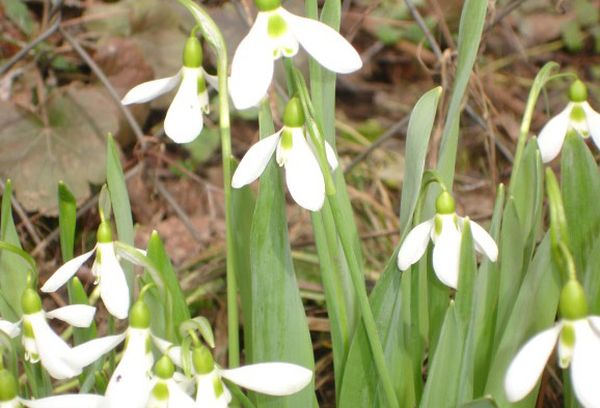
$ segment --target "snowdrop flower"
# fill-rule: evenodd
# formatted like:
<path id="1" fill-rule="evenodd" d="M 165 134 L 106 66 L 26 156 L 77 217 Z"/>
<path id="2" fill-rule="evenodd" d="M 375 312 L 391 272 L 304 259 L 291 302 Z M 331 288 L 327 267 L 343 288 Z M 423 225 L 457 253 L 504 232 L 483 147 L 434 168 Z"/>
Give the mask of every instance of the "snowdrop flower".
<path id="1" fill-rule="evenodd" d="M 196 407 L 194 399 L 187 394 L 174 378 L 175 368 L 171 359 L 165 354 L 156 364 L 154 368 L 155 377 L 152 381 L 151 392 L 147 403 L 146 408 L 192 408 Z"/>
<path id="2" fill-rule="evenodd" d="M 570 101 L 564 110 L 550 120 L 541 131 L 538 138 L 538 144 L 543 162 L 547 163 L 553 160 L 559 153 L 563 145 L 567 133 L 572 131 L 585 138 L 591 137 L 598 148 L 600 148 L 600 114 L 591 108 L 587 100 L 588 95 L 586 87 L 581 80 L 577 80 L 571 86 L 569 90 L 569 97 Z"/>
<path id="3" fill-rule="evenodd" d="M 68 261 L 55 272 L 40 289 L 44 292 L 53 292 L 57 290 L 73 277 L 79 268 L 95 253 L 95 259 L 92 268 L 92 273 L 100 287 L 100 295 L 109 313 L 119 319 L 127 318 L 130 302 L 129 289 L 126 278 L 115 251 L 111 228 L 109 222 L 104 220 L 100 224 L 97 233 L 97 244 L 93 249 Z"/>
<path id="4" fill-rule="evenodd" d="M 20 322 L 14 322 L 14 323 L 7 320 L 1 319 L 0 320 L 0 329 L 4 334 L 10 338 L 13 338 L 17 337 L 20 333 Z"/>
<path id="5" fill-rule="evenodd" d="M 209 113 L 209 100 L 206 81 L 210 82 L 213 87 L 217 88 L 216 78 L 207 74 L 202 67 L 202 46 L 194 34 L 187 39 L 184 49 L 183 58 L 183 66 L 177 74 L 171 77 L 158 79 L 140 84 L 129 91 L 121 101 L 125 105 L 147 102 L 161 95 L 170 91 L 179 84 L 179 88 L 167 112 L 164 124 L 165 134 L 177 143 L 188 143 L 194 140 L 201 132 L 203 128 L 203 113 Z"/>
<path id="6" fill-rule="evenodd" d="M 325 185 L 323 175 L 313 147 L 307 139 L 305 128 L 305 119 L 300 102 L 297 97 L 292 97 L 288 103 L 285 110 L 283 119 L 284 125 L 278 132 L 262 139 L 251 147 L 242 159 L 232 178 L 232 187 L 240 188 L 256 180 L 264 171 L 274 153 L 279 166 L 285 167 L 286 175 L 286 183 L 293 199 L 302 207 L 312 211 L 319 211 L 324 203 L 325 195 Z M 326 154 L 330 167 L 334 170 L 338 164 L 335 154 L 331 146 L 325 141 Z"/>
<path id="7" fill-rule="evenodd" d="M 0 408 L 22 408 L 23 406 L 31 408 L 79 408 L 83 407 L 90 408 L 99 408 L 102 400 L 102 396 L 87 394 L 78 394 L 55 396 L 33 400 L 29 400 L 23 399 L 18 396 L 18 388 L 16 380 L 10 371 L 4 369 L 0 369 Z"/>
<path id="8" fill-rule="evenodd" d="M 459 274 L 460 251 L 464 218 L 456 215 L 454 198 L 447 192 L 443 191 L 436 200 L 436 216 L 416 226 L 406 237 L 399 251 L 397 261 L 399 269 L 405 271 L 422 257 L 426 250 L 430 239 L 433 241 L 433 267 L 438 279 L 448 286 L 457 289 Z M 497 260 L 498 249 L 494 240 L 482 227 L 473 221 L 469 221 L 469 224 L 477 252 L 484 254 L 493 262 Z"/>
<path id="9" fill-rule="evenodd" d="M 56 318 L 64 321 L 75 327 L 88 327 L 94 318 L 95 307 L 79 304 L 62 307 L 49 312 L 43 312 L 40 296 L 32 288 L 26 288 L 23 294 L 22 299 L 23 316 L 22 321 L 22 343 L 25 350 L 25 359 L 33 363 L 41 362 L 42 366 L 46 369 L 51 376 L 57 379 L 67 379 L 78 375 L 82 372 L 82 368 L 90 364 L 107 351 L 106 346 L 107 338 L 96 339 L 72 348 L 48 326 L 47 318 Z"/>
<path id="10" fill-rule="evenodd" d="M 343 74 L 354 72 L 362 67 L 362 62 L 356 50 L 336 31 L 327 25 L 316 20 L 296 16 L 283 8 L 280 0 L 254 0 L 259 12 L 253 25 L 246 37 L 239 44 L 232 61 L 230 84 L 230 91 L 233 102 L 237 109 L 245 109 L 257 105 L 266 94 L 273 76 L 274 61 L 282 56 L 293 57 L 298 51 L 300 44 L 322 66 L 332 71 Z"/>
<path id="11" fill-rule="evenodd" d="M 555 346 L 558 341 L 558 357 L 560 367 L 564 369 L 570 366 L 570 377 L 576 397 L 585 408 L 595 408 L 600 407 L 600 387 L 598 387 L 598 378 L 600 378 L 600 316 L 589 316 L 583 288 L 577 281 L 571 280 L 566 284 L 561 293 L 560 302 L 560 311 L 562 319 L 551 328 L 536 335 L 523 346 L 511 363 L 506 374 L 504 386 L 509 401 L 514 402 L 519 401 L 532 391 L 542 373 L 547 361 Z"/>

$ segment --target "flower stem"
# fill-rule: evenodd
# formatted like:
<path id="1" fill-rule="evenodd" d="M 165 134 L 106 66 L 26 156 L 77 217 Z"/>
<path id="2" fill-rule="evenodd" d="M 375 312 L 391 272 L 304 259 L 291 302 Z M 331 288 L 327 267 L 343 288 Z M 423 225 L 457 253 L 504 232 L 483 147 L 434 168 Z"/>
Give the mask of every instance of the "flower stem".
<path id="1" fill-rule="evenodd" d="M 191 13 L 201 28 L 203 36 L 215 50 L 217 57 L 217 70 L 219 87 L 218 91 L 219 107 L 219 123 L 221 139 L 224 187 L 226 232 L 226 247 L 227 251 L 226 260 L 227 303 L 228 319 L 228 366 L 231 368 L 239 366 L 240 355 L 239 350 L 239 322 L 237 300 L 237 287 L 235 265 L 235 255 L 234 230 L 232 218 L 232 188 L 231 184 L 232 172 L 232 155 L 230 125 L 230 120 L 227 73 L 228 65 L 226 44 L 220 31 L 215 23 L 205 10 L 190 0 L 179 0 Z"/>

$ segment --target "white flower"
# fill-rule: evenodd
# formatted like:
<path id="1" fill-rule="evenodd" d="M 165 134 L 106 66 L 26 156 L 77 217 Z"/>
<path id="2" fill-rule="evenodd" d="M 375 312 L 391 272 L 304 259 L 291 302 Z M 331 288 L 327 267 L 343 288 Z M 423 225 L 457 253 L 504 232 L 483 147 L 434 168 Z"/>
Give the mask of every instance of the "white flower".
<path id="1" fill-rule="evenodd" d="M 323 175 L 313 147 L 308 141 L 305 128 L 299 100 L 295 97 L 288 102 L 284 116 L 284 127 L 274 134 L 262 139 L 251 147 L 242 159 L 233 176 L 232 183 L 232 188 L 240 188 L 254 181 L 262 174 L 275 152 L 277 164 L 285 168 L 287 187 L 293 199 L 302 207 L 312 211 L 319 211 L 324 203 L 325 195 L 325 185 Z M 336 170 L 338 163 L 333 148 L 325 141 L 325 148 L 327 159 L 332 170 Z"/>
<path id="2" fill-rule="evenodd" d="M 422 257 L 426 250 L 430 239 L 434 245 L 432 257 L 434 270 L 438 278 L 446 285 L 456 289 L 458 285 L 461 241 L 462 241 L 462 230 L 465 218 L 457 216 L 453 200 L 449 193 L 442 192 L 436 202 L 436 216 L 418 225 L 408 233 L 398 253 L 397 263 L 400 270 L 405 271 Z M 469 224 L 475 246 L 476 251 L 486 255 L 491 261 L 495 262 L 498 254 L 498 248 L 492 237 L 478 224 L 469 219 Z"/>
<path id="3" fill-rule="evenodd" d="M 311 370 L 295 364 L 281 362 L 259 363 L 231 369 L 224 369 L 215 364 L 210 350 L 202 345 L 192 349 L 192 358 L 196 388 L 196 408 L 226 408 L 231 400 L 231 395 L 222 380 L 224 378 L 244 388 L 267 395 L 278 396 L 290 395 L 300 391 L 312 381 L 313 374 Z M 172 346 L 169 342 L 163 341 L 155 344 L 165 353 L 169 356 L 176 365 L 182 366 L 181 348 Z"/>
<path id="4" fill-rule="evenodd" d="M 597 381 L 600 377 L 600 316 L 588 316 L 577 320 L 562 320 L 553 327 L 538 334 L 528 341 L 520 350 L 509 366 L 505 379 L 505 390 L 509 401 L 515 402 L 525 397 L 535 386 L 557 342 L 558 346 L 559 365 L 563 368 L 570 366 L 571 379 L 576 396 L 579 401 L 584 407 L 591 408 L 600 407 L 600 388 Z"/>
<path id="5" fill-rule="evenodd" d="M 575 81 L 569 91 L 570 101 L 564 110 L 550 120 L 543 128 L 540 133 L 537 141 L 540 151 L 542 160 L 546 163 L 552 161 L 559 153 L 563 145 L 566 136 L 570 131 L 574 131 L 582 137 L 587 138 L 590 136 L 598 148 L 600 148 L 600 114 L 593 109 L 586 100 L 587 98 L 587 90 L 581 81 Z"/>
<path id="6" fill-rule="evenodd" d="M 72 305 L 59 308 L 49 312 L 44 312 L 41 307 L 41 300 L 35 291 L 31 289 L 26 289 L 23 295 L 23 313 L 22 324 L 23 328 L 22 343 L 25 350 L 25 359 L 33 363 L 40 362 L 52 377 L 59 379 L 67 379 L 78 375 L 82 372 L 82 368 L 90 364 L 107 351 L 106 344 L 111 342 L 110 338 L 95 339 L 72 348 L 48 325 L 47 318 L 56 318 L 64 321 L 76 327 L 88 327 L 94 318 L 95 308 L 87 305 Z"/>
<path id="7" fill-rule="evenodd" d="M 195 408 L 195 402 L 193 398 L 189 396 L 175 378 L 175 370 L 172 360 L 165 354 L 156 364 L 154 370 L 155 375 L 151 384 L 151 392 L 149 396 L 146 408 Z"/>
<path id="8" fill-rule="evenodd" d="M 128 314 L 130 302 L 130 295 L 125 273 L 119 262 L 108 223 L 103 220 L 98 229 L 98 242 L 93 249 L 68 261 L 55 272 L 42 286 L 41 291 L 46 292 L 53 292 L 57 290 L 72 278 L 80 267 L 95 253 L 96 254 L 92 269 L 96 284 L 100 285 L 100 295 L 109 313 L 119 319 L 125 319 Z"/>
<path id="9" fill-rule="evenodd" d="M 167 112 L 164 124 L 165 134 L 177 143 L 187 143 L 193 141 L 201 132 L 203 128 L 203 113 L 209 113 L 209 98 L 205 80 L 210 83 L 213 87 L 217 88 L 217 82 L 216 78 L 207 74 L 201 66 L 202 60 L 201 47 L 197 37 L 191 37 L 187 40 L 184 52 L 184 65 L 176 75 L 143 83 L 130 90 L 122 99 L 122 103 L 126 105 L 147 102 L 174 89 L 179 84 L 179 88 Z"/>
<path id="10" fill-rule="evenodd" d="M 237 109 L 244 109 L 257 105 L 266 94 L 272 79 L 274 67 L 274 61 L 282 56 L 291 57 L 297 53 L 300 45 L 322 66 L 337 73 L 351 73 L 361 68 L 362 62 L 356 50 L 334 29 L 318 21 L 294 15 L 280 6 L 280 1 L 260 0 L 255 3 L 260 10 L 250 31 L 240 43 L 234 55 L 232 62 L 230 83 L 230 94 Z"/>
<path id="11" fill-rule="evenodd" d="M 7 320 L 0 319 L 0 331 L 1 331 L 8 336 L 8 337 L 13 338 L 17 337 L 20 333 L 20 322 L 14 322 L 14 323 Z"/>

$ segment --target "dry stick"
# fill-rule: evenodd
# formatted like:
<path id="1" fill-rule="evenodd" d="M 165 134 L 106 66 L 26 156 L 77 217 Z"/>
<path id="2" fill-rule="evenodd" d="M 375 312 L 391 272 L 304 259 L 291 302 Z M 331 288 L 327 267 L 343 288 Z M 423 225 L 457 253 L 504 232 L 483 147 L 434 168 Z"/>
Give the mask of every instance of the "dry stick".
<path id="1" fill-rule="evenodd" d="M 159 180 L 155 178 L 154 182 L 159 192 L 165 199 L 177 214 L 184 224 L 186 228 L 197 242 L 203 242 L 202 238 L 198 230 L 196 229 L 187 213 L 181 207 L 176 200 L 166 188 L 163 183 Z"/>
<path id="2" fill-rule="evenodd" d="M 509 14 L 525 2 L 525 0 L 514 0 L 514 1 L 506 6 L 496 17 L 493 21 L 487 24 L 484 28 L 484 33 L 491 29 L 499 23 L 503 19 Z"/>
<path id="3" fill-rule="evenodd" d="M 431 32 L 428 28 L 425 22 L 411 0 L 405 0 L 405 3 L 415 21 L 422 31 L 426 38 L 430 46 L 437 57 L 440 61 L 442 58 L 442 53 L 441 49 L 437 43 Z"/>
<path id="4" fill-rule="evenodd" d="M 124 116 L 135 134 L 142 151 L 146 150 L 146 142 L 144 138 L 144 134 L 139 125 L 128 108 L 121 103 L 121 99 L 108 79 L 101 69 L 93 60 L 87 52 L 83 48 L 75 38 L 71 36 L 68 32 L 61 27 L 59 27 L 59 31 L 90 68 L 102 83 L 117 106 Z"/>
<path id="5" fill-rule="evenodd" d="M 32 223 L 29 218 L 26 212 L 22 207 L 16 198 L 13 197 L 11 201 L 14 209 L 22 221 L 25 227 L 29 233 L 36 244 L 36 245 L 40 243 L 41 239 Z M 5 183 L 0 179 L 0 188 L 3 192 L 5 189 Z"/>
<path id="6" fill-rule="evenodd" d="M 407 115 L 393 125 L 381 136 L 376 140 L 364 151 L 359 154 L 344 170 L 344 174 L 348 174 L 352 169 L 386 141 L 392 137 L 397 133 L 402 130 L 407 126 L 409 120 L 409 116 Z"/>

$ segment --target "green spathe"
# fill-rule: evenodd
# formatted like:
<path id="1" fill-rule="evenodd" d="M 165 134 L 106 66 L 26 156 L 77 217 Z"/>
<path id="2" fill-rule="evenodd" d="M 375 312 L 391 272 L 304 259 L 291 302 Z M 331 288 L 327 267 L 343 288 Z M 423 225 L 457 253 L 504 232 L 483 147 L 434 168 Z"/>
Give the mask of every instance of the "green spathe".
<path id="1" fill-rule="evenodd" d="M 190 68 L 197 68 L 201 67 L 203 58 L 203 53 L 201 44 L 199 40 L 194 36 L 190 36 L 186 41 L 183 54 L 183 66 Z"/>
<path id="2" fill-rule="evenodd" d="M 211 352 L 206 346 L 200 346 L 193 349 L 192 354 L 192 359 L 194 367 L 195 372 L 202 375 L 210 373 L 214 370 L 214 360 Z"/>
<path id="3" fill-rule="evenodd" d="M 563 288 L 560 295 L 559 307 L 562 318 L 572 320 L 576 320 L 584 318 L 588 313 L 588 308 L 584 290 L 581 284 L 575 280 L 570 280 Z"/>
<path id="4" fill-rule="evenodd" d="M 305 118 L 301 103 L 298 97 L 292 97 L 287 104 L 285 108 L 283 118 L 283 122 L 286 127 L 300 127 L 304 126 L 305 122 Z"/>
<path id="5" fill-rule="evenodd" d="M 22 309 L 25 314 L 33 314 L 41 311 L 42 309 L 41 299 L 37 292 L 30 288 L 24 290 L 22 297 Z"/>
<path id="6" fill-rule="evenodd" d="M 580 80 L 575 80 L 570 87 L 568 93 L 569 99 L 573 102 L 584 102 L 588 99 L 588 94 L 586 85 Z"/>
<path id="7" fill-rule="evenodd" d="M 255 0 L 255 4 L 258 10 L 262 12 L 275 10 L 281 6 L 281 0 Z"/>
<path id="8" fill-rule="evenodd" d="M 12 400 L 17 397 L 17 384 L 15 379 L 11 372 L 5 369 L 0 369 L 0 402 L 7 402 Z"/>
<path id="9" fill-rule="evenodd" d="M 455 213 L 455 202 L 451 194 L 447 191 L 443 191 L 436 200 L 436 214 L 451 214 Z"/>
<path id="10" fill-rule="evenodd" d="M 143 300 L 137 300 L 131 308 L 129 315 L 130 322 L 130 326 L 134 328 L 142 329 L 146 329 L 150 327 L 150 311 L 148 307 Z"/>

